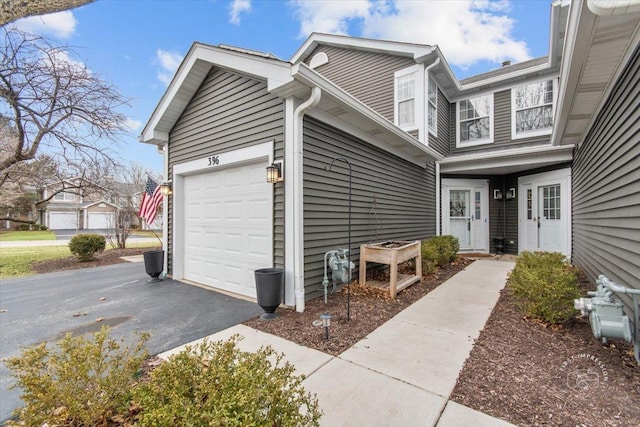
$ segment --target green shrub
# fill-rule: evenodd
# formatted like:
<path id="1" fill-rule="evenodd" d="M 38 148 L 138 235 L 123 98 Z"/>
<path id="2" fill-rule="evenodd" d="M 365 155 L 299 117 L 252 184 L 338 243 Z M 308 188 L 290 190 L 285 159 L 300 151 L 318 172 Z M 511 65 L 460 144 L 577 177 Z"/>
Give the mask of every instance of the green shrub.
<path id="1" fill-rule="evenodd" d="M 30 224 L 20 224 L 19 226 L 19 230 L 22 231 L 26 231 L 30 230 Z"/>
<path id="2" fill-rule="evenodd" d="M 200 425 L 231 426 L 297 426 L 318 425 L 320 414 L 316 397 L 306 392 L 301 384 L 304 377 L 293 375 L 294 367 L 286 362 L 282 364 L 283 355 L 276 353 L 271 347 L 263 347 L 256 353 L 241 352 L 237 347 L 238 335 L 221 342 L 205 342 L 194 348 L 189 347 L 152 371 L 150 380 L 140 384 L 134 391 L 134 402 L 143 408 L 139 416 L 139 425 L 144 426 Z"/>
<path id="3" fill-rule="evenodd" d="M 437 270 L 438 264 L 439 254 L 435 246 L 427 243 L 427 241 L 423 241 L 421 246 L 422 266 L 422 271 L 423 275 L 427 275 L 432 273 Z"/>
<path id="4" fill-rule="evenodd" d="M 48 230 L 48 227 L 44 225 L 39 225 L 39 230 L 44 231 Z"/>
<path id="5" fill-rule="evenodd" d="M 5 361 L 11 373 L 17 380 L 14 386 L 23 390 L 21 397 L 26 406 L 14 412 L 20 423 L 15 425 L 35 426 L 50 425 L 81 426 L 106 425 L 113 415 L 127 414 L 132 389 L 136 381 L 135 377 L 147 355 L 143 345 L 148 339 L 148 334 L 143 334 L 134 347 L 123 347 L 115 340 L 108 338 L 110 328 L 104 327 L 91 338 L 75 337 L 68 333 L 59 343 L 57 351 L 50 350 L 45 343 L 24 349 L 20 356 L 10 358 Z"/>
<path id="6" fill-rule="evenodd" d="M 425 263 L 425 253 L 428 257 L 426 261 L 427 263 L 434 262 L 438 267 L 443 267 L 452 262 L 456 259 L 459 248 L 458 238 L 448 235 L 444 235 L 442 236 L 436 236 L 422 243 L 423 263 Z M 426 245 L 429 249 L 425 249 Z"/>
<path id="7" fill-rule="evenodd" d="M 559 323 L 569 320 L 575 312 L 573 305 L 573 299 L 580 297 L 578 286 L 578 271 L 565 260 L 565 256 L 559 253 L 541 252 L 525 252 L 518 257 L 515 267 L 511 273 L 507 283 L 527 316 L 534 318 L 541 319 L 550 323 Z"/>
<path id="8" fill-rule="evenodd" d="M 81 234 L 73 237 L 69 242 L 69 246 L 71 253 L 78 256 L 81 261 L 88 261 L 92 259 L 95 253 L 103 251 L 106 247 L 106 240 L 104 236 L 95 234 Z"/>

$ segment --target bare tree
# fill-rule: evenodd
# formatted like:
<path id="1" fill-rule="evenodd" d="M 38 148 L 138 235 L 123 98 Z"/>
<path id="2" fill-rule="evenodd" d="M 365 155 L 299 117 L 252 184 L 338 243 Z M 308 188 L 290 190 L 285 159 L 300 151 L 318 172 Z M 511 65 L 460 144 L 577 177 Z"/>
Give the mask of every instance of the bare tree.
<path id="1" fill-rule="evenodd" d="M 40 15 L 52 13 L 70 9 L 89 3 L 93 2 L 94 0 L 8 0 L 2 0 L 0 3 L 0 25 L 4 25 L 11 22 L 24 17 L 36 15 Z"/>
<path id="2" fill-rule="evenodd" d="M 111 85 L 86 68 L 84 64 L 70 59 L 68 47 L 55 46 L 44 38 L 28 34 L 13 28 L 2 28 L 3 42 L 0 47 L 0 193 L 5 195 L 18 188 L 34 190 L 37 184 L 26 179 L 27 174 L 33 181 L 59 181 L 56 192 L 72 190 L 82 192 L 85 184 L 105 175 L 104 171 L 114 169 L 116 165 L 112 148 L 118 144 L 118 139 L 126 130 L 126 117 L 116 110 L 127 102 Z M 38 170 L 38 159 L 45 154 L 49 164 L 55 165 L 55 174 L 47 170 Z M 70 183 L 64 179 L 70 177 L 81 177 Z M 36 205 L 41 205 L 49 200 L 34 200 Z M 54 197 L 55 193 L 49 193 L 48 199 Z M 93 177 L 88 176 L 88 171 L 93 171 Z"/>
<path id="3" fill-rule="evenodd" d="M 117 204 L 119 208 L 115 214 L 112 221 L 109 226 L 106 238 L 113 247 L 126 248 L 126 242 L 135 226 L 142 224 L 142 219 L 138 216 L 141 197 L 141 193 L 145 190 L 146 181 L 148 176 L 158 176 L 138 163 L 131 162 L 128 167 L 121 166 L 116 169 L 116 174 L 100 185 L 110 189 L 114 194 L 118 194 L 118 199 Z"/>

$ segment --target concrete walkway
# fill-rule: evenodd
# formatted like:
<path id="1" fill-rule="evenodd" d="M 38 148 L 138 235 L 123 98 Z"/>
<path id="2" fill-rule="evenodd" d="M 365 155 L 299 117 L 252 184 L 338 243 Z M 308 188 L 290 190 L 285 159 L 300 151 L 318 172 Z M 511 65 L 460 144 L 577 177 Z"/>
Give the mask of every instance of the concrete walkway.
<path id="1" fill-rule="evenodd" d="M 303 384 L 308 391 L 317 394 L 322 411 L 321 426 L 427 426 L 450 427 L 465 425 L 484 427 L 504 427 L 512 425 L 504 421 L 479 412 L 449 400 L 463 365 L 498 299 L 500 290 L 504 287 L 507 274 L 514 266 L 514 262 L 484 259 L 475 262 L 364 338 L 339 356 L 335 357 L 242 325 L 235 326 L 210 336 L 209 340 L 225 339 L 236 333 L 245 336 L 239 347 L 246 351 L 254 351 L 261 346 L 268 344 L 284 354 L 286 359 L 296 367 L 296 372 L 307 376 Z M 165 358 L 179 351 L 182 347 L 159 355 Z"/>

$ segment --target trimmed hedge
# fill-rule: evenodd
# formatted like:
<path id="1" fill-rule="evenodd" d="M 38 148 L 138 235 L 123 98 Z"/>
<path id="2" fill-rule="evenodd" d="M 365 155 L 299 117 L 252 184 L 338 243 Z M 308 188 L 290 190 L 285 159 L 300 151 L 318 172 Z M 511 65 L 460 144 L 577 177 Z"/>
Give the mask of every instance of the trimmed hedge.
<path id="1" fill-rule="evenodd" d="M 459 247 L 459 243 L 456 237 L 449 235 L 444 235 L 442 236 L 436 236 L 428 240 L 422 242 L 421 249 L 422 256 L 423 274 L 430 274 L 438 267 L 443 267 L 456 260 Z"/>
<path id="2" fill-rule="evenodd" d="M 73 237 L 69 242 L 69 246 L 71 253 L 78 256 L 81 262 L 88 261 L 93 259 L 95 253 L 104 251 L 106 247 L 106 240 L 104 236 L 95 234 L 80 234 Z"/>
<path id="3" fill-rule="evenodd" d="M 562 323 L 572 318 L 576 311 L 573 305 L 573 300 L 580 297 L 578 286 L 578 271 L 566 260 L 564 255 L 560 253 L 542 252 L 530 252 L 524 251 L 517 259 L 516 265 L 511 273 L 507 283 L 508 288 L 512 290 L 520 306 L 528 317 L 540 319 L 550 323 Z"/>

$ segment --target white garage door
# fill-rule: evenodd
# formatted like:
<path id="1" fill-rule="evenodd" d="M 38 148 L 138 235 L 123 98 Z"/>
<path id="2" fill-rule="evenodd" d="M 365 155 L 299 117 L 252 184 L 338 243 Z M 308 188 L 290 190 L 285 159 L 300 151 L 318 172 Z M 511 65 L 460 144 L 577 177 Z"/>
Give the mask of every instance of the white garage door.
<path id="1" fill-rule="evenodd" d="M 77 229 L 77 212 L 49 212 L 49 228 L 54 230 L 59 229 Z"/>
<path id="2" fill-rule="evenodd" d="M 86 228 L 91 229 L 109 229 L 114 227 L 115 223 L 115 214 L 106 212 L 90 212 L 88 215 L 88 224 Z"/>
<path id="3" fill-rule="evenodd" d="M 272 267 L 272 185 L 267 183 L 265 177 L 266 162 L 259 162 L 203 174 L 184 177 L 185 228 L 184 233 L 184 277 L 189 280 L 217 288 L 252 297 L 256 297 L 254 269 Z"/>

